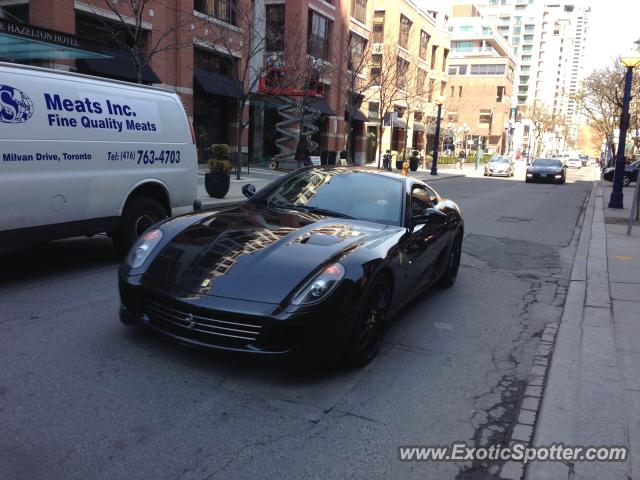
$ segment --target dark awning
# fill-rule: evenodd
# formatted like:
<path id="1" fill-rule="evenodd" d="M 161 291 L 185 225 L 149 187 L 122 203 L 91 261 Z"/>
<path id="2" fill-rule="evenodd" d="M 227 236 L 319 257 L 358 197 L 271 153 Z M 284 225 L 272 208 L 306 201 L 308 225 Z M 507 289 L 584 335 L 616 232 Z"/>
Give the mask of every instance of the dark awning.
<path id="1" fill-rule="evenodd" d="M 324 98 L 320 97 L 311 98 L 304 103 L 310 107 L 317 109 L 322 115 L 327 116 L 335 116 L 335 113 L 328 104 Z"/>
<path id="2" fill-rule="evenodd" d="M 211 95 L 223 96 L 229 98 L 238 99 L 242 97 L 242 91 L 236 82 L 231 78 L 223 74 L 201 70 L 194 70 L 194 76 L 195 80 L 200 87 L 207 93 Z"/>
<path id="3" fill-rule="evenodd" d="M 78 70 L 83 73 L 93 74 L 126 81 L 137 82 L 137 76 L 135 63 L 130 52 L 123 50 L 115 49 L 107 47 L 103 47 L 101 52 L 112 58 L 94 59 L 82 59 L 77 61 Z M 148 65 L 143 68 L 142 75 L 142 82 L 146 84 L 157 83 L 162 82 L 152 69 Z"/>
<path id="4" fill-rule="evenodd" d="M 355 111 L 355 112 L 352 119 L 350 119 L 349 111 L 345 111 L 345 118 L 346 118 L 353 121 L 359 121 L 364 122 L 368 121 L 368 118 L 366 114 L 361 110 L 359 109 Z"/>
<path id="5" fill-rule="evenodd" d="M 413 125 L 413 131 L 416 132 L 425 132 L 425 125 L 421 123 L 418 122 L 414 122 Z"/>
<path id="6" fill-rule="evenodd" d="M 394 128 L 405 129 L 407 128 L 407 124 L 406 120 L 398 118 L 393 121 L 393 126 Z"/>

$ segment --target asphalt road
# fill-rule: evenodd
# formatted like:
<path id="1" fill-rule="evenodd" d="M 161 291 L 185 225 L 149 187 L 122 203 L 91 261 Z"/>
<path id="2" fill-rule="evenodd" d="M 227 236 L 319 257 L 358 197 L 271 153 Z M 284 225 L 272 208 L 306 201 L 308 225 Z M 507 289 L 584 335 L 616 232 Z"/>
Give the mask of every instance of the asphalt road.
<path id="1" fill-rule="evenodd" d="M 489 463 L 410 463 L 398 461 L 399 445 L 444 445 L 458 440 L 480 445 L 491 439 L 506 443 L 543 324 L 559 318 L 566 290 L 577 222 L 591 184 L 584 171 L 570 172 L 570 182 L 562 186 L 529 184 L 511 179 L 460 178 L 443 180 L 432 184 L 441 194 L 460 202 L 466 221 L 463 264 L 458 282 L 449 291 L 434 290 L 402 312 L 390 327 L 380 356 L 363 370 L 324 370 L 269 364 L 233 355 L 205 352 L 176 345 L 142 329 L 124 327 L 118 322 L 117 267 L 107 238 L 73 239 L 0 254 L 0 479 L 110 479 L 245 479 L 250 478 L 311 479 L 376 478 L 419 479 L 490 478 L 500 465 Z"/>

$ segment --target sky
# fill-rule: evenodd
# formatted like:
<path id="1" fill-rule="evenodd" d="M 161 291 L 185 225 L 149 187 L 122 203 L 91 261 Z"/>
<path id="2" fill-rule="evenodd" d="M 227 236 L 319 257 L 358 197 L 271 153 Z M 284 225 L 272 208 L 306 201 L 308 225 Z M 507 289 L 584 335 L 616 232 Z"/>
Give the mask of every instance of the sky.
<path id="1" fill-rule="evenodd" d="M 587 42 L 585 58 L 585 72 L 589 72 L 594 68 L 609 64 L 613 58 L 637 46 L 632 43 L 640 38 L 640 0 L 591 0 L 591 13 L 590 26 L 591 30 Z"/>

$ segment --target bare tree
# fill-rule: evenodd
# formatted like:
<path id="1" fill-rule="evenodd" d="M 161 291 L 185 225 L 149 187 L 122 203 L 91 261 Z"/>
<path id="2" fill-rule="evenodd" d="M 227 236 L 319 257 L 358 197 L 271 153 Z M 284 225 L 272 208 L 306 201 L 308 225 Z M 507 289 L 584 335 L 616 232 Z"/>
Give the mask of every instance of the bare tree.
<path id="1" fill-rule="evenodd" d="M 227 75 L 235 83 L 238 96 L 236 100 L 236 114 L 237 118 L 235 167 L 237 180 L 241 179 L 241 142 L 243 131 L 250 125 L 252 118 L 246 112 L 252 98 L 256 93 L 261 78 L 265 77 L 269 68 L 266 61 L 266 54 L 269 46 L 283 42 L 283 32 L 271 31 L 266 25 L 265 17 L 255 11 L 253 4 L 245 1 L 245 8 L 237 7 L 235 11 L 236 21 L 242 32 L 235 36 L 225 29 L 214 29 L 212 34 L 199 38 L 202 44 L 221 53 L 229 59 L 229 68 Z"/>
<path id="2" fill-rule="evenodd" d="M 615 153 L 614 132 L 619 125 L 623 102 L 624 93 L 625 69 L 617 58 L 612 65 L 596 69 L 583 80 L 580 90 L 571 98 L 575 101 L 577 109 L 587 117 L 592 125 L 602 134 L 611 150 Z M 632 96 L 636 98 L 640 95 L 640 83 L 636 76 L 632 88 Z M 636 114 L 631 120 L 636 124 L 632 128 L 638 129 L 640 120 Z"/>
<path id="3" fill-rule="evenodd" d="M 116 47 L 129 52 L 134 63 L 137 83 L 143 83 L 144 71 L 150 64 L 153 57 L 166 51 L 179 49 L 192 45 L 192 37 L 181 39 L 180 32 L 189 31 L 194 23 L 193 11 L 182 11 L 171 8 L 154 0 L 126 0 L 122 2 L 114 2 L 110 0 L 102 0 L 107 11 L 111 13 L 115 20 L 106 20 L 98 9 L 91 6 L 94 14 L 110 33 L 113 43 Z M 167 17 L 174 17 L 175 21 L 169 23 L 163 28 L 154 28 L 153 35 L 146 27 L 145 17 L 147 17 L 151 6 L 166 8 L 172 12 Z"/>
<path id="4" fill-rule="evenodd" d="M 535 100 L 532 104 L 524 108 L 521 114 L 521 118 L 530 120 L 533 127 L 533 132 L 536 144 L 536 155 L 540 155 L 542 144 L 541 140 L 544 134 L 553 131 L 555 126 L 557 125 L 557 120 L 551 113 L 545 104 L 537 100 Z"/>
<path id="5" fill-rule="evenodd" d="M 404 110 L 405 117 L 408 123 L 410 117 L 417 111 L 424 107 L 424 103 L 425 83 L 428 75 L 426 70 L 419 68 L 417 59 L 405 56 L 402 58 L 398 57 L 396 70 L 398 75 L 397 79 L 398 85 L 397 97 L 401 106 Z M 406 154 L 408 143 L 408 128 L 405 132 L 405 139 L 403 151 L 403 159 L 406 158 Z"/>
<path id="6" fill-rule="evenodd" d="M 346 123 L 346 149 L 349 161 L 354 161 L 350 158 L 351 152 L 351 147 L 353 140 L 353 119 L 365 101 L 371 98 L 372 92 L 370 88 L 372 85 L 372 77 L 368 75 L 367 68 L 371 61 L 371 57 L 373 42 L 371 36 L 365 38 L 355 33 L 351 32 L 349 36 L 347 48 L 347 69 L 341 69 L 341 83 L 344 89 L 346 101 L 346 109 L 348 120 Z"/>

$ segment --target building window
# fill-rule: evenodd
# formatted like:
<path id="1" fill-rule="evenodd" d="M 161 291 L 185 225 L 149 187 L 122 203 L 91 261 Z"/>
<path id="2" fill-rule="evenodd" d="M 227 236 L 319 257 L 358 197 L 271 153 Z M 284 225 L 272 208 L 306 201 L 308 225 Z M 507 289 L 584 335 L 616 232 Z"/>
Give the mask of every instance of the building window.
<path id="1" fill-rule="evenodd" d="M 224 22 L 236 25 L 236 0 L 194 0 L 194 9 L 199 12 L 209 16 L 214 17 Z"/>
<path id="2" fill-rule="evenodd" d="M 370 78 L 371 82 L 375 85 L 380 85 L 381 78 L 382 58 L 382 54 L 372 54 L 371 57 L 371 61 Z"/>
<path id="3" fill-rule="evenodd" d="M 479 122 L 477 122 L 481 125 L 490 125 L 492 121 L 492 114 L 491 110 L 487 109 L 480 109 L 479 114 Z"/>
<path id="4" fill-rule="evenodd" d="M 444 96 L 446 86 L 447 82 L 445 81 L 441 81 L 440 90 L 440 95 L 443 96 Z"/>
<path id="5" fill-rule="evenodd" d="M 455 94 L 455 86 L 451 86 L 450 89 L 450 97 L 452 97 L 453 98 Z"/>
<path id="6" fill-rule="evenodd" d="M 367 43 L 366 39 L 350 31 L 349 38 L 349 49 L 348 68 L 352 71 L 356 71 L 357 74 L 361 72 L 364 61 L 364 54 L 366 50 Z"/>
<path id="7" fill-rule="evenodd" d="M 266 5 L 266 49 L 270 52 L 280 52 L 284 50 L 285 17 L 285 4 L 274 4 L 272 5 Z"/>
<path id="8" fill-rule="evenodd" d="M 435 88 L 435 81 L 434 79 L 430 79 L 429 81 L 428 98 L 428 102 L 432 102 L 434 90 Z"/>
<path id="9" fill-rule="evenodd" d="M 351 16 L 357 20 L 362 23 L 366 23 L 367 0 L 352 0 Z"/>
<path id="10" fill-rule="evenodd" d="M 214 52 L 198 48 L 194 48 L 194 68 L 214 73 L 219 73 L 225 75 L 233 74 L 234 64 L 233 59 L 229 57 L 216 52 Z"/>
<path id="11" fill-rule="evenodd" d="M 373 29 L 373 41 L 376 43 L 384 43 L 384 33 L 385 11 L 378 11 L 374 12 Z"/>
<path id="12" fill-rule="evenodd" d="M 438 46 L 437 45 L 433 45 L 431 51 L 431 65 L 430 65 L 432 70 L 435 69 Z"/>
<path id="13" fill-rule="evenodd" d="M 448 71 L 448 75 L 452 76 L 455 75 L 466 75 L 467 69 L 467 65 L 450 65 Z"/>
<path id="14" fill-rule="evenodd" d="M 503 75 L 505 72 L 505 65 L 497 64 L 475 64 L 471 65 L 470 74 L 473 75 Z"/>
<path id="15" fill-rule="evenodd" d="M 502 103 L 505 96 L 506 91 L 506 87 L 502 86 L 498 86 L 497 89 L 496 103 Z"/>
<path id="16" fill-rule="evenodd" d="M 417 112 L 414 112 L 414 122 L 421 122 L 423 117 L 423 112 L 419 111 L 415 111 Z"/>
<path id="17" fill-rule="evenodd" d="M 329 40 L 331 37 L 331 21 L 325 17 L 312 10 L 309 11 L 308 28 L 307 53 L 312 56 L 324 60 L 329 60 L 330 56 Z"/>
<path id="18" fill-rule="evenodd" d="M 427 76 L 427 72 L 424 70 L 420 68 L 417 69 L 416 86 L 417 92 L 419 95 L 423 95 L 425 90 L 425 84 Z"/>
<path id="19" fill-rule="evenodd" d="M 430 39 L 430 35 L 422 29 L 420 35 L 420 40 L 419 57 L 423 60 L 427 61 L 428 51 L 428 46 Z"/>
<path id="20" fill-rule="evenodd" d="M 446 65 L 448 57 L 449 51 L 448 49 L 444 49 L 443 51 L 442 66 L 442 72 L 445 72 L 446 70 Z"/>
<path id="21" fill-rule="evenodd" d="M 404 48 L 408 48 L 409 44 L 410 32 L 412 24 L 411 20 L 403 15 L 401 14 L 400 19 L 399 45 Z"/>
<path id="22" fill-rule="evenodd" d="M 396 82 L 398 88 L 404 90 L 406 87 L 406 75 L 409 68 L 409 62 L 397 56 L 396 69 Z"/>
<path id="23" fill-rule="evenodd" d="M 375 119 L 379 118 L 379 103 L 377 102 L 368 102 L 368 106 L 369 118 L 373 118 Z"/>
<path id="24" fill-rule="evenodd" d="M 458 121 L 458 113 L 456 112 L 448 112 L 447 117 L 447 121 L 451 123 L 457 123 Z"/>
<path id="25" fill-rule="evenodd" d="M 460 97 L 462 97 L 463 87 L 461 86 L 459 86 L 458 95 Z"/>

